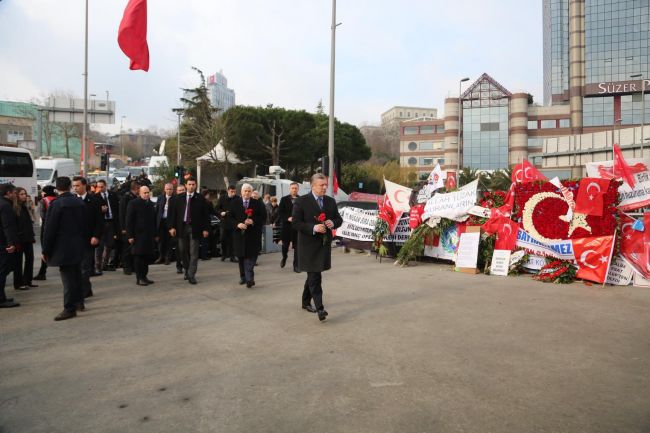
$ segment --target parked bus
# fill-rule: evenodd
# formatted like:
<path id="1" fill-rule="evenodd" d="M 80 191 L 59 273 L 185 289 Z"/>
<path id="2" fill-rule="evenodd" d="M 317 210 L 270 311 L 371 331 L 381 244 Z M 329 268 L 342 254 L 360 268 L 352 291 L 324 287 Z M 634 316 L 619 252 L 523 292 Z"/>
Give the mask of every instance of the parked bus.
<path id="1" fill-rule="evenodd" d="M 33 158 L 29 150 L 20 148 L 0 146 L 0 183 L 11 183 L 16 186 L 24 188 L 33 198 L 37 193 L 37 187 L 36 172 Z"/>

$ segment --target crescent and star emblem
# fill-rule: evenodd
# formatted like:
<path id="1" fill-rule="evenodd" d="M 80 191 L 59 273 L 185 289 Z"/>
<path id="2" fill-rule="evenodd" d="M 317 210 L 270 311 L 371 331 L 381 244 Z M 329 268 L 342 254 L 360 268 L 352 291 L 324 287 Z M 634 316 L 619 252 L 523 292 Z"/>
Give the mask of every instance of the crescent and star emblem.
<path id="1" fill-rule="evenodd" d="M 597 189 L 598 193 L 601 193 L 602 192 L 601 188 L 599 184 L 595 182 L 590 182 L 586 189 L 588 195 L 589 193 L 589 199 L 592 200 L 594 199 L 594 194 L 593 196 L 590 192 L 591 187 L 593 186 Z"/>
<path id="2" fill-rule="evenodd" d="M 582 253 L 580 257 L 580 261 L 583 265 L 592 269 L 596 269 L 598 267 L 595 265 L 593 265 L 587 262 L 587 259 L 590 253 L 592 253 L 596 254 L 596 251 L 592 250 L 587 250 Z"/>

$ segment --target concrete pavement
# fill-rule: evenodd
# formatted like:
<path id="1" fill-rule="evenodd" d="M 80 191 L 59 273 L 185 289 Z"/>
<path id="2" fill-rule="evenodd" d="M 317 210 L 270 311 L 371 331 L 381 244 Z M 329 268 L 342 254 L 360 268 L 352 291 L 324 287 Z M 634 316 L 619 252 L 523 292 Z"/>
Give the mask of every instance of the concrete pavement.
<path id="1" fill-rule="evenodd" d="M 340 248 L 333 253 L 334 269 L 324 275 L 325 304 L 331 315 L 325 324 L 299 307 L 304 276 L 279 267 L 279 254 L 261 256 L 254 289 L 238 285 L 237 265 L 214 260 L 199 263 L 198 286 L 188 285 L 172 266 L 151 266 L 150 277 L 157 283 L 147 287 L 136 287 L 134 278 L 115 272 L 93 279 L 95 295 L 78 318 L 62 322 L 52 321 L 62 306 L 62 289 L 55 271 L 34 291 L 11 293 L 23 306 L 0 312 L 0 432 L 514 432 L 650 432 L 650 290 L 641 288 L 543 284 L 526 277 L 507 278 L 453 273 L 447 265 L 425 264 L 405 269 L 358 254 L 343 254 Z"/>

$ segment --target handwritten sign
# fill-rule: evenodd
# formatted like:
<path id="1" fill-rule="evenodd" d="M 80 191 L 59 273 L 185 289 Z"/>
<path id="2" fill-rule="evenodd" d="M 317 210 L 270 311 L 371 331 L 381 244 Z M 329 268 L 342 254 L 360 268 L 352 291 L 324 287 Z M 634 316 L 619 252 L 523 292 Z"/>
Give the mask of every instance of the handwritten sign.
<path id="1" fill-rule="evenodd" d="M 436 194 L 428 200 L 425 206 L 425 210 L 423 216 L 423 220 L 433 217 L 440 217 L 460 221 L 465 219 L 470 208 L 474 206 L 476 202 L 477 195 L 478 179 L 464 186 L 459 190 L 454 192 L 443 194 Z"/>
<path id="2" fill-rule="evenodd" d="M 634 272 L 632 267 L 620 256 L 617 256 L 612 259 L 607 277 L 606 283 L 614 285 L 628 285 L 633 277 Z"/>
<path id="3" fill-rule="evenodd" d="M 509 250 L 496 250 L 495 248 L 492 258 L 490 271 L 490 275 L 507 276 L 509 272 L 511 251 Z"/>

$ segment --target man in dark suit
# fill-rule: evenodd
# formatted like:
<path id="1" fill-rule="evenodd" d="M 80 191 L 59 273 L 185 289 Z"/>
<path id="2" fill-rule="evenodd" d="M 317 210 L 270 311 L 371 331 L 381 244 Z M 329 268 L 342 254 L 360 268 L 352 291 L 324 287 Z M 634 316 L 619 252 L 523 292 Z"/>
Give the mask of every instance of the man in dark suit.
<path id="1" fill-rule="evenodd" d="M 236 228 L 233 238 L 234 253 L 238 257 L 240 274 L 240 284 L 246 284 L 249 289 L 255 285 L 254 272 L 254 267 L 261 248 L 262 231 L 266 220 L 266 208 L 260 201 L 252 198 L 253 187 L 246 183 L 241 186 L 241 197 L 235 197 L 231 202 L 230 213 Z"/>
<path id="2" fill-rule="evenodd" d="M 156 203 L 156 226 L 157 232 L 159 257 L 155 262 L 156 264 L 163 263 L 169 266 L 171 259 L 171 246 L 169 230 L 167 220 L 170 213 L 170 203 L 173 196 L 174 188 L 171 183 L 164 184 L 164 194 L 159 197 Z"/>
<path id="3" fill-rule="evenodd" d="M 13 302 L 13 298 L 7 298 L 5 292 L 6 278 L 13 268 L 13 264 L 15 263 L 16 245 L 18 241 L 18 228 L 16 215 L 13 209 L 13 202 L 15 198 L 15 186 L 9 183 L 0 185 L 0 308 L 11 308 L 20 306 L 19 303 Z"/>
<path id="4" fill-rule="evenodd" d="M 139 197 L 129 202 L 126 215 L 128 243 L 131 245 L 136 275 L 136 281 L 137 285 L 146 286 L 155 282 L 148 278 L 148 265 L 150 260 L 154 254 L 155 241 L 157 240 L 156 217 L 156 210 L 154 205 L 150 200 L 150 189 L 146 186 L 141 186 L 139 192 Z"/>
<path id="5" fill-rule="evenodd" d="M 140 185 L 136 181 L 132 180 L 129 186 L 129 191 L 123 195 L 120 201 L 119 210 L 120 228 L 122 240 L 122 258 L 123 270 L 125 275 L 131 275 L 133 271 L 133 259 L 131 251 L 131 246 L 129 245 L 126 230 L 126 210 L 129 202 L 134 199 L 137 198 Z"/>
<path id="6" fill-rule="evenodd" d="M 176 187 L 176 193 L 169 199 L 169 203 L 167 224 L 168 234 L 171 227 L 171 222 L 175 214 L 175 208 L 178 197 L 184 197 L 186 194 L 186 190 L 185 185 L 179 183 Z M 178 244 L 178 237 L 170 237 L 170 248 L 175 246 L 176 256 L 176 266 L 177 274 L 184 274 L 183 266 L 179 251 Z"/>
<path id="7" fill-rule="evenodd" d="M 229 258 L 232 263 L 236 261 L 233 249 L 233 244 L 234 224 L 230 212 L 231 203 L 236 196 L 236 189 L 234 185 L 230 185 L 227 190 L 227 194 L 221 194 L 217 202 L 216 209 L 215 209 L 221 221 L 220 230 L 222 262 Z"/>
<path id="8" fill-rule="evenodd" d="M 201 237 L 207 238 L 209 234 L 209 211 L 205 198 L 196 192 L 196 179 L 189 177 L 186 182 L 186 187 L 187 191 L 185 195 L 177 196 L 174 205 L 174 214 L 170 223 L 170 233 L 172 237 L 178 236 L 178 246 L 179 254 L 182 260 L 185 271 L 185 277 L 191 285 L 197 283 L 195 277 L 198 265 L 199 253 L 199 242 Z"/>
<path id="9" fill-rule="evenodd" d="M 324 321 L 328 314 L 323 305 L 322 296 L 322 272 L 331 269 L 331 253 L 332 229 L 338 228 L 343 222 L 334 199 L 325 195 L 327 190 L 327 177 L 319 172 L 311 177 L 311 192 L 298 198 L 294 204 L 292 216 L 292 227 L 298 231 L 298 266 L 301 271 L 307 272 L 302 298 L 302 308 L 311 312 L 317 312 L 320 321 Z M 315 309 L 310 303 L 313 298 Z"/>
<path id="10" fill-rule="evenodd" d="M 64 310 L 53 319 L 57 321 L 69 319 L 76 316 L 76 312 L 83 304 L 81 264 L 85 259 L 89 237 L 87 209 L 83 201 L 70 193 L 71 183 L 69 177 L 59 177 L 56 181 L 56 188 L 59 194 L 58 198 L 52 202 L 48 210 L 43 242 L 43 259 L 51 266 L 59 266 L 62 281 L 64 289 Z"/>
<path id="11" fill-rule="evenodd" d="M 298 258 L 297 247 L 297 232 L 291 228 L 293 205 L 298 196 L 299 184 L 295 182 L 290 184 L 290 194 L 287 195 L 281 198 L 279 205 L 278 216 L 281 226 L 282 255 L 281 268 L 285 267 L 288 256 L 289 246 L 291 244 L 294 250 L 293 257 L 293 268 L 295 272 L 299 272 L 297 258 Z"/>
<path id="12" fill-rule="evenodd" d="M 95 272 L 100 275 L 102 271 L 112 271 L 116 269 L 108 266 L 113 248 L 114 249 L 116 237 L 119 233 L 119 201 L 117 196 L 113 191 L 108 191 L 106 181 L 101 179 L 97 181 L 97 190 L 96 197 L 100 199 L 100 206 L 104 221 L 100 242 L 95 250 Z"/>
<path id="13" fill-rule="evenodd" d="M 84 259 L 81 264 L 82 288 L 84 299 L 93 295 L 90 279 L 93 268 L 92 264 L 94 259 L 94 255 L 95 249 L 98 245 L 103 232 L 104 219 L 101 210 L 101 201 L 87 190 L 87 180 L 81 176 L 75 176 L 72 181 L 73 188 L 76 194 L 84 203 L 86 207 L 86 211 L 88 232 L 88 241 L 84 248 Z"/>

